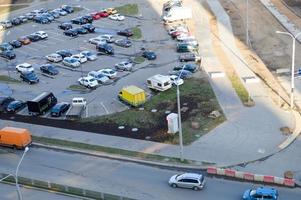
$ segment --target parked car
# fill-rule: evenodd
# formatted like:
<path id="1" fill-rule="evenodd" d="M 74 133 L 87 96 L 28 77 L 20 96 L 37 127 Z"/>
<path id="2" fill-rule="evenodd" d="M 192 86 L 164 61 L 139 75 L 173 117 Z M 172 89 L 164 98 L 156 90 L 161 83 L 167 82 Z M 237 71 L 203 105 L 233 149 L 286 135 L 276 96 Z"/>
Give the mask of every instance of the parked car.
<path id="1" fill-rule="evenodd" d="M 60 13 L 57 11 L 53 10 L 48 13 L 50 14 L 55 18 L 59 18 L 60 17 Z"/>
<path id="2" fill-rule="evenodd" d="M 114 41 L 114 36 L 109 34 L 102 34 L 104 35 L 100 35 L 96 38 L 98 38 L 106 40 L 107 43 L 113 43 Z"/>
<path id="3" fill-rule="evenodd" d="M 98 83 L 96 79 L 93 78 L 95 77 L 89 76 L 85 76 L 87 77 L 82 77 L 78 79 L 78 82 L 82 85 L 88 88 L 94 88 L 98 86 Z"/>
<path id="4" fill-rule="evenodd" d="M 172 70 L 171 75 L 175 75 L 181 78 L 182 79 L 187 79 L 192 77 L 192 73 L 189 71 L 185 70 L 182 70 L 178 71 L 173 71 Z"/>
<path id="5" fill-rule="evenodd" d="M 82 15 L 82 19 L 86 22 L 84 23 L 92 23 L 93 22 L 93 18 L 89 15 L 85 15 L 83 17 Z"/>
<path id="6" fill-rule="evenodd" d="M 9 42 L 10 45 L 15 48 L 18 48 L 22 46 L 22 43 L 20 41 L 16 40 L 13 40 Z"/>
<path id="7" fill-rule="evenodd" d="M 16 56 L 16 54 L 11 50 L 7 50 L 5 51 L 0 51 L 0 56 L 2 57 L 10 60 L 15 58 Z"/>
<path id="8" fill-rule="evenodd" d="M 181 31 L 173 31 L 170 35 L 173 39 L 177 38 L 181 36 L 182 38 L 185 34 L 185 36 L 189 35 L 189 32 Z"/>
<path id="9" fill-rule="evenodd" d="M 197 48 L 199 47 L 190 45 L 187 43 L 185 43 L 181 42 L 183 43 L 178 43 L 176 49 L 177 47 L 177 52 L 181 52 L 179 53 L 186 52 L 191 52 L 196 51 L 199 49 Z"/>
<path id="10" fill-rule="evenodd" d="M 265 187 L 260 187 L 256 189 L 249 189 L 244 192 L 242 199 L 245 200 L 278 200 L 279 196 L 279 194 L 277 190 L 273 188 Z"/>
<path id="11" fill-rule="evenodd" d="M 89 33 L 95 32 L 95 27 L 91 24 L 85 24 L 81 26 L 81 27 L 85 29 L 89 32 L 91 32 Z"/>
<path id="12" fill-rule="evenodd" d="M 97 72 L 99 72 L 111 79 L 116 78 L 117 74 L 117 72 L 116 71 L 112 69 L 106 68 L 107 69 L 102 69 Z"/>
<path id="13" fill-rule="evenodd" d="M 0 110 L 1 112 L 6 111 L 7 107 L 11 102 L 15 100 L 14 98 L 5 96 L 1 96 L 3 97 L 0 97 Z"/>
<path id="14" fill-rule="evenodd" d="M 69 67 L 75 68 L 80 66 L 81 63 L 80 62 L 78 59 L 69 57 L 65 57 L 63 60 L 63 64 Z"/>
<path id="15" fill-rule="evenodd" d="M 60 8 L 57 8 L 52 11 L 58 12 L 60 16 L 66 16 L 68 13 L 64 10 Z"/>
<path id="16" fill-rule="evenodd" d="M 122 15 L 118 14 L 115 14 L 108 16 L 109 19 L 118 21 L 122 21 L 126 18 Z"/>
<path id="17" fill-rule="evenodd" d="M 78 35 L 78 32 L 76 30 L 72 29 L 69 29 L 64 31 L 64 35 L 74 37 Z"/>
<path id="18" fill-rule="evenodd" d="M 12 25 L 17 26 L 15 25 L 20 25 L 22 23 L 21 19 L 17 18 L 15 18 L 11 19 L 11 21 Z"/>
<path id="19" fill-rule="evenodd" d="M 28 20 L 32 20 L 33 19 L 35 15 L 32 13 L 26 13 L 25 16 L 26 16 Z"/>
<path id="20" fill-rule="evenodd" d="M 82 54 L 74 54 L 76 55 L 72 55 L 71 58 L 75 58 L 75 59 L 79 60 L 80 63 L 84 63 L 87 62 L 87 58 Z"/>
<path id="21" fill-rule="evenodd" d="M 5 21 L 1 21 L 0 24 L 4 29 L 5 29 L 9 28 L 13 26 L 11 20 L 3 20 Z"/>
<path id="22" fill-rule="evenodd" d="M 50 22 L 54 21 L 54 17 L 50 14 L 48 13 L 44 13 L 40 15 L 40 16 L 45 18 Z"/>
<path id="23" fill-rule="evenodd" d="M 204 188 L 205 182 L 204 176 L 202 174 L 190 173 L 185 173 L 181 174 L 177 174 L 172 176 L 169 180 L 169 185 L 174 188 L 179 187 L 186 188 L 190 188 L 194 190 L 199 190 Z"/>
<path id="24" fill-rule="evenodd" d="M 185 54 L 181 54 L 179 57 L 180 62 L 186 62 L 190 61 L 199 62 L 201 61 L 201 57 L 199 55 L 192 53 L 187 53 Z"/>
<path id="25" fill-rule="evenodd" d="M 133 36 L 133 33 L 131 29 L 123 29 L 125 30 L 120 30 L 116 33 L 119 35 L 129 37 Z"/>
<path id="26" fill-rule="evenodd" d="M 39 81 L 39 79 L 37 75 L 32 71 L 33 72 L 25 72 L 20 74 L 20 78 L 24 81 L 29 83 L 30 84 L 38 83 Z"/>
<path id="27" fill-rule="evenodd" d="M 102 73 L 100 72 L 94 71 L 92 71 L 88 73 L 88 76 L 90 76 L 97 80 L 99 83 L 103 84 L 108 82 L 109 80 L 109 78 Z"/>
<path id="28" fill-rule="evenodd" d="M 99 20 L 101 17 L 98 12 L 92 12 L 94 13 L 90 13 L 90 14 L 94 21 L 95 20 Z"/>
<path id="29" fill-rule="evenodd" d="M 70 103 L 66 102 L 59 102 L 61 103 L 57 103 L 54 107 L 51 108 L 51 116 L 54 117 L 59 117 L 69 109 L 70 105 Z"/>
<path id="30" fill-rule="evenodd" d="M 21 110 L 26 107 L 26 102 L 24 102 L 20 100 L 13 100 L 15 101 L 11 101 L 8 105 L 7 104 L 6 111 L 10 113 L 15 113 L 19 111 L 20 110 Z"/>
<path id="31" fill-rule="evenodd" d="M 51 22 L 52 21 L 48 20 L 49 19 L 44 16 L 37 15 L 39 16 L 35 16 L 33 19 L 34 22 L 42 24 L 47 24 Z"/>
<path id="32" fill-rule="evenodd" d="M 188 34 L 182 34 L 176 37 L 179 42 L 184 42 L 188 40 L 195 40 L 195 37 Z"/>
<path id="33" fill-rule="evenodd" d="M 114 54 L 114 50 L 112 46 L 106 43 L 100 43 L 96 45 L 96 49 L 101 52 L 107 54 Z"/>
<path id="34" fill-rule="evenodd" d="M 189 72 L 195 73 L 198 69 L 198 65 L 197 65 L 193 63 L 186 63 L 188 64 L 184 64 L 179 66 L 174 67 L 173 70 L 178 71 L 183 69 L 184 70 L 191 71 Z"/>
<path id="35" fill-rule="evenodd" d="M 142 56 L 147 59 L 150 60 L 155 60 L 156 59 L 156 55 L 153 51 L 145 50 L 147 51 L 143 51 Z"/>
<path id="36" fill-rule="evenodd" d="M 131 61 L 122 61 L 122 62 L 115 64 L 115 69 L 118 71 L 131 71 L 133 67 L 133 62 Z"/>
<path id="37" fill-rule="evenodd" d="M 72 29 L 73 28 L 71 23 L 69 22 L 64 22 L 58 25 L 58 26 L 60 29 L 65 30 Z"/>
<path id="38" fill-rule="evenodd" d="M 175 75 L 170 75 L 170 78 L 172 85 L 182 85 L 184 82 L 184 80 Z"/>
<path id="39" fill-rule="evenodd" d="M 72 52 L 68 50 L 60 50 L 56 51 L 56 54 L 58 54 L 62 56 L 62 58 L 69 57 L 70 57 L 74 54 L 70 53 Z"/>
<path id="40" fill-rule="evenodd" d="M 30 39 L 26 36 L 22 36 L 17 39 L 17 40 L 21 42 L 23 44 L 21 45 L 26 45 L 31 43 Z"/>
<path id="41" fill-rule="evenodd" d="M 70 30 L 74 30 L 75 31 L 79 34 L 87 34 L 88 33 L 87 29 L 81 27 L 77 27 L 77 28 L 70 29 Z"/>
<path id="42" fill-rule="evenodd" d="M 174 32 L 178 31 L 187 32 L 188 34 L 189 31 L 187 26 L 179 25 L 181 26 L 176 26 L 172 27 L 168 30 L 168 34 L 170 35 Z"/>
<path id="43" fill-rule="evenodd" d="M 97 37 L 95 38 L 91 38 L 89 39 L 89 43 L 93 44 L 97 45 L 95 44 L 103 43 L 107 43 L 106 39 Z"/>
<path id="44" fill-rule="evenodd" d="M 8 43 L 2 43 L 0 46 L 0 50 L 4 51 L 13 50 L 13 46 L 12 46 Z"/>
<path id="45" fill-rule="evenodd" d="M 44 64 L 40 66 L 40 70 L 44 73 L 51 75 L 56 75 L 60 72 L 59 71 L 56 67 L 55 65 L 51 64 Z"/>
<path id="46" fill-rule="evenodd" d="M 117 46 L 126 47 L 127 48 L 131 46 L 132 44 L 132 42 L 128 39 L 117 39 L 119 40 L 115 40 L 114 42 Z"/>
<path id="47" fill-rule="evenodd" d="M 198 41 L 195 39 L 187 39 L 179 43 L 184 43 L 192 46 L 197 47 L 199 46 Z"/>
<path id="48" fill-rule="evenodd" d="M 94 53 L 90 51 L 86 50 L 84 52 L 83 50 L 80 54 L 86 57 L 89 61 L 93 61 L 97 59 L 97 55 Z"/>
<path id="49" fill-rule="evenodd" d="M 114 8 L 107 8 L 103 10 L 110 15 L 116 14 L 117 12 L 118 11 Z"/>
<path id="50" fill-rule="evenodd" d="M 59 62 L 63 60 L 62 56 L 61 55 L 56 53 L 53 53 L 45 56 L 48 61 L 53 62 Z"/>
<path id="51" fill-rule="evenodd" d="M 78 18 L 71 19 L 71 22 L 74 24 L 82 25 L 87 23 L 86 20 L 81 17 L 76 17 Z"/>
<path id="52" fill-rule="evenodd" d="M 17 18 L 20 19 L 22 23 L 24 23 L 28 21 L 28 18 L 26 16 L 22 15 Z"/>
<path id="53" fill-rule="evenodd" d="M 27 73 L 35 71 L 34 70 L 34 69 L 31 64 L 27 63 L 23 63 L 16 66 L 17 73 L 18 72 L 23 73 Z"/>
<path id="54" fill-rule="evenodd" d="M 27 36 L 28 40 L 29 38 L 31 42 L 36 42 L 41 40 L 41 37 L 37 35 L 33 34 L 31 34 Z"/>
<path id="55" fill-rule="evenodd" d="M 105 18 L 109 16 L 109 15 L 110 14 L 105 11 L 101 11 L 97 13 L 99 14 L 98 15 L 101 17 Z"/>
<path id="56" fill-rule="evenodd" d="M 67 5 L 62 5 L 61 8 L 68 13 L 69 13 L 69 14 L 74 12 L 74 10 L 71 6 Z"/>
<path id="57" fill-rule="evenodd" d="M 34 34 L 39 36 L 41 39 L 45 39 L 48 38 L 48 34 L 44 31 L 38 31 L 34 33 Z"/>

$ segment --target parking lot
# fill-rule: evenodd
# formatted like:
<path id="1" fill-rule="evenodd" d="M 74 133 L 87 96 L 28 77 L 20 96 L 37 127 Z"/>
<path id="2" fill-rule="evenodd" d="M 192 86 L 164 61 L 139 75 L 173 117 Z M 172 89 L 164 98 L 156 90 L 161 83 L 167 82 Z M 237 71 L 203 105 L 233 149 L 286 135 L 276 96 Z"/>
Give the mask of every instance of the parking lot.
<path id="1" fill-rule="evenodd" d="M 96 28 L 95 33 L 90 33 L 76 37 L 70 37 L 63 35 L 63 30 L 59 29 L 58 25 L 62 22 L 70 20 L 76 17 L 109 7 L 124 5 L 132 2 L 119 0 L 111 2 L 105 1 L 85 1 L 85 6 L 79 11 L 66 16 L 61 17 L 49 24 L 39 24 L 31 22 L 18 26 L 9 29 L 4 32 L 4 37 L 2 42 L 8 42 L 21 36 L 30 34 L 37 31 L 45 31 L 48 35 L 47 39 L 29 44 L 14 50 L 17 57 L 11 61 L 0 58 L 1 74 L 20 80 L 19 75 L 15 69 L 15 65 L 27 62 L 32 64 L 40 80 L 39 84 L 30 84 L 23 82 L 19 84 L 9 84 L 9 90 L 11 90 L 14 98 L 26 101 L 31 99 L 45 91 L 52 91 L 57 98 L 59 102 L 64 101 L 70 102 L 73 97 L 85 97 L 88 103 L 87 116 L 103 115 L 121 111 L 128 108 L 117 99 L 117 95 L 122 87 L 130 85 L 135 85 L 144 89 L 150 93 L 145 84 L 147 78 L 156 74 L 167 74 L 174 66 L 179 65 L 178 60 L 178 55 L 175 50 L 175 42 L 170 39 L 157 13 L 153 10 L 147 8 L 150 7 L 146 1 L 138 1 L 139 14 L 135 17 L 127 16 L 124 21 L 114 21 L 107 18 L 103 18 L 99 20 L 94 20 L 93 24 Z M 94 61 L 89 61 L 74 70 L 66 68 L 62 63 L 58 63 L 59 67 L 59 74 L 53 77 L 43 75 L 39 69 L 39 65 L 47 63 L 45 56 L 59 50 L 67 49 L 75 53 L 85 50 L 90 50 L 96 52 L 95 45 L 88 43 L 88 40 L 101 34 L 108 34 L 116 35 L 116 38 L 125 38 L 116 34 L 117 31 L 122 29 L 140 27 L 142 34 L 142 38 L 137 40 L 132 40 L 133 44 L 130 48 L 119 47 L 113 44 L 115 54 L 111 56 L 98 54 L 98 59 Z M 157 55 L 157 59 L 152 61 L 145 60 L 145 62 L 135 65 L 133 72 L 118 72 L 116 79 L 112 80 L 111 84 L 105 85 L 101 85 L 94 90 L 75 91 L 67 88 L 72 85 L 78 85 L 77 80 L 82 76 L 93 70 L 99 70 L 105 68 L 113 68 L 116 63 L 129 59 L 133 59 L 141 53 L 141 48 L 153 50 Z M 65 3 L 74 6 L 80 6 L 81 1 L 77 2 L 79 4 L 70 4 L 70 1 L 60 1 L 60 5 L 58 2 L 49 3 L 40 6 L 47 9 L 53 9 Z M 19 114 L 27 114 L 26 108 Z"/>

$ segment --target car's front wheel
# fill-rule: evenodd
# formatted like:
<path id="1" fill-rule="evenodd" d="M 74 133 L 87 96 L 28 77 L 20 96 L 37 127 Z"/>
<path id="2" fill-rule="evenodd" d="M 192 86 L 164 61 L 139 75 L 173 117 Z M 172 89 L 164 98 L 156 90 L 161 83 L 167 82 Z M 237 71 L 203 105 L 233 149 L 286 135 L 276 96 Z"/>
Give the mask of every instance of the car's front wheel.
<path id="1" fill-rule="evenodd" d="M 195 186 L 196 187 L 191 188 L 195 191 L 199 190 L 199 188 Z"/>
<path id="2" fill-rule="evenodd" d="M 177 188 L 177 186 L 174 182 L 172 185 L 171 183 L 171 187 L 176 188 Z"/>

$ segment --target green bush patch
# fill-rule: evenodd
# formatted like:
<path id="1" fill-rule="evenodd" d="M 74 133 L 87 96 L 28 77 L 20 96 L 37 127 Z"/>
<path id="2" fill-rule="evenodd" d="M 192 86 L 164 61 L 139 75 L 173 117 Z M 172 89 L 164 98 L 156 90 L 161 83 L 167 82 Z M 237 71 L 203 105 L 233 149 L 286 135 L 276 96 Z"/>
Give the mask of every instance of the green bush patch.
<path id="1" fill-rule="evenodd" d="M 142 33 L 140 28 L 136 27 L 134 27 L 133 29 L 132 27 L 133 36 L 130 38 L 135 39 L 141 39 L 142 37 Z"/>
<path id="2" fill-rule="evenodd" d="M 14 79 L 8 76 L 4 75 L 0 75 L 0 82 L 15 83 L 20 83 L 22 82 L 16 79 Z"/>
<path id="3" fill-rule="evenodd" d="M 126 4 L 126 5 L 118 7 L 115 7 L 115 8 L 118 12 L 119 13 L 125 15 L 137 15 L 138 13 L 138 5 L 136 4 Z"/>
<path id="4" fill-rule="evenodd" d="M 137 64 L 140 64 L 144 62 L 145 60 L 145 58 L 141 56 L 136 56 L 138 57 L 135 57 L 133 61 Z"/>
<path id="5" fill-rule="evenodd" d="M 76 91 L 86 91 L 87 89 L 87 88 L 81 85 L 71 85 L 66 89 Z"/>

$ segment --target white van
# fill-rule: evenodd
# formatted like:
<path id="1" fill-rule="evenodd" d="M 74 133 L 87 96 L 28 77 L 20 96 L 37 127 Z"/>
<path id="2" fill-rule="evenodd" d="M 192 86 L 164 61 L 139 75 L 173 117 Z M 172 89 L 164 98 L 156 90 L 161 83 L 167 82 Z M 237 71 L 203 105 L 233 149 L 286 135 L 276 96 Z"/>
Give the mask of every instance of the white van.
<path id="1" fill-rule="evenodd" d="M 191 8 L 187 7 L 172 7 L 163 17 L 163 21 L 168 22 L 172 22 L 180 20 L 184 20 L 191 19 L 192 17 L 192 12 Z"/>
<path id="2" fill-rule="evenodd" d="M 168 90 L 168 89 L 172 87 L 172 84 L 170 79 L 169 76 L 166 76 L 158 74 L 156 75 L 155 75 L 147 79 L 147 87 L 148 87 L 155 90 L 162 91 Z"/>

